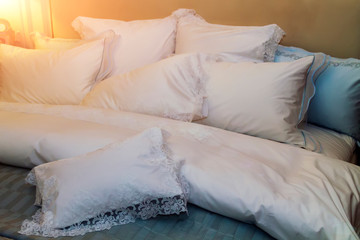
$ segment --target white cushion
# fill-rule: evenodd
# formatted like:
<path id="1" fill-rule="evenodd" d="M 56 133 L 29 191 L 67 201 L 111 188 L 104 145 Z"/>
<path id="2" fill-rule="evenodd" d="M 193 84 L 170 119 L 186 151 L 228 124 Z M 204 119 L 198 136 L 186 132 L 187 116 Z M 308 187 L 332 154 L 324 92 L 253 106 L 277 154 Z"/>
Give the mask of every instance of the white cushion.
<path id="1" fill-rule="evenodd" d="M 109 49 L 108 45 L 113 41 L 114 34 L 109 36 L 85 43 L 69 49 L 50 49 L 46 50 L 28 49 L 21 48 L 3 44 L 0 45 L 0 63 L 1 67 L 0 78 L 0 101 L 17 102 L 41 103 L 52 104 L 79 104 L 83 98 L 90 90 L 95 83 L 105 78 L 111 69 L 112 60 L 107 53 Z"/>
<path id="2" fill-rule="evenodd" d="M 175 45 L 176 19 L 173 17 L 168 17 L 161 19 L 145 20 L 129 21 L 129 22 L 117 20 L 105 19 L 99 19 L 84 17 L 77 17 L 72 23 L 73 28 L 79 33 L 82 39 L 91 39 L 108 30 L 112 30 L 117 34 L 121 36 L 122 40 L 119 44 L 114 52 L 115 62 L 115 68 L 112 75 L 114 75 L 128 72 L 137 68 L 163 59 L 174 53 Z"/>
<path id="3" fill-rule="evenodd" d="M 203 19 L 193 10 L 183 9 L 179 9 L 172 14 L 178 18 L 178 22 L 176 40 L 175 54 L 195 52 L 218 53 L 227 53 L 228 55 L 227 61 L 236 61 L 239 56 L 260 61 L 273 61 L 278 44 L 282 38 L 284 31 L 280 27 L 275 24 L 264 26 L 233 26 L 214 24 L 208 23 Z"/>
<path id="4" fill-rule="evenodd" d="M 311 56 L 293 62 L 275 63 L 261 63 L 243 62 L 237 63 L 219 62 L 211 63 L 209 67 L 209 77 L 207 88 L 209 110 L 208 117 L 200 122 L 200 123 L 228 130 L 234 131 L 272 140 L 289 143 L 301 146 L 305 145 L 303 136 L 297 128 L 298 116 L 299 114 L 306 73 L 313 59 Z"/>
<path id="5" fill-rule="evenodd" d="M 93 39 L 89 40 L 74 39 L 56 38 L 51 38 L 44 35 L 38 32 L 34 32 L 30 35 L 35 49 L 59 49 L 57 50 L 73 48 L 80 45 L 84 43 L 98 39 L 105 39 L 104 45 L 103 56 L 102 64 L 96 79 L 96 83 L 102 80 L 111 76 L 113 70 L 114 64 L 114 58 L 113 53 L 114 51 L 120 43 L 121 39 L 120 35 L 116 35 L 113 31 L 109 30 L 101 34 L 97 37 Z"/>
<path id="6" fill-rule="evenodd" d="M 178 175 L 181 162 L 173 159 L 168 149 L 161 128 L 152 128 L 123 142 L 116 142 L 98 150 L 82 156 L 65 159 L 45 164 L 35 167 L 29 175 L 26 181 L 37 185 L 38 196 L 41 197 L 42 207 L 38 212 L 36 218 L 31 221 L 25 220 L 22 226 L 21 233 L 29 235 L 40 235 L 49 237 L 82 235 L 88 232 L 107 229 L 113 226 L 133 222 L 137 218 L 146 219 L 157 216 L 159 214 L 165 215 L 186 212 L 186 201 Z M 83 224 L 74 225 L 86 220 L 90 221 Z M 56 229 L 72 226 L 68 229 Z"/>
<path id="7" fill-rule="evenodd" d="M 51 38 L 42 34 L 38 32 L 35 32 L 31 33 L 31 39 L 35 49 L 66 49 L 74 47 L 84 42 L 83 40 L 79 39 L 73 39 L 55 38 Z"/>
<path id="8" fill-rule="evenodd" d="M 207 116 L 207 105 L 205 99 L 205 86 L 206 74 L 202 68 L 206 60 L 207 56 L 203 54 L 184 54 L 174 56 L 132 71 L 122 75 L 118 75 L 105 80 L 95 86 L 93 90 L 83 99 L 82 104 L 88 106 L 141 113 L 175 119 L 185 121 L 190 121 L 194 119 L 200 119 Z"/>

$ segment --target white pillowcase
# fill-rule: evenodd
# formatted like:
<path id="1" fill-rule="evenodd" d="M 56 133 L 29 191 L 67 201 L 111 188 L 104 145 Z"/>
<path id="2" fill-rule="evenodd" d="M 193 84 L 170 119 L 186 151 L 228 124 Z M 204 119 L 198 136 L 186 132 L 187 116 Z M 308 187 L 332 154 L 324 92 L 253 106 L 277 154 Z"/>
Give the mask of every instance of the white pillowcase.
<path id="1" fill-rule="evenodd" d="M 136 218 L 147 219 L 158 215 L 179 214 L 187 211 L 185 194 L 179 179 L 180 161 L 173 159 L 165 141 L 162 130 L 158 128 L 152 128 L 123 142 L 116 142 L 98 150 L 82 156 L 61 160 L 41 165 L 34 168 L 27 178 L 28 182 L 37 185 L 38 196 L 42 202 L 42 208 L 36 213 L 36 217 L 32 221 L 24 220 L 20 233 L 30 235 L 40 235 L 49 237 L 82 235 L 87 232 L 103 230 L 113 226 L 133 222 Z M 92 218 L 89 222 L 77 225 L 73 225 Z M 70 226 L 68 229 L 58 229 Z"/>
<path id="2" fill-rule="evenodd" d="M 90 90 L 95 83 L 106 77 L 111 69 L 111 64 L 112 60 L 106 52 L 109 50 L 108 45 L 113 41 L 115 34 L 110 34 L 109 36 L 85 43 L 69 49 L 46 50 L 26 49 L 3 44 L 0 44 L 0 101 L 57 104 L 79 104 L 83 98 Z"/>
<path id="3" fill-rule="evenodd" d="M 299 114 L 306 73 L 313 59 L 311 56 L 293 62 L 275 63 L 260 63 L 244 62 L 236 63 L 220 62 L 210 63 L 208 71 L 209 74 L 207 88 L 209 111 L 207 118 L 198 122 L 200 123 L 232 131 L 234 131 L 272 140 L 289 143 L 303 147 L 305 146 L 304 139 L 301 133 L 297 128 L 298 116 Z"/>
<path id="4" fill-rule="evenodd" d="M 194 10 L 184 9 L 180 9 L 172 13 L 174 14 L 172 15 L 178 18 L 178 22 L 176 40 L 175 54 L 195 52 L 218 53 L 226 53 L 227 55 L 226 61 L 232 61 L 236 62 L 239 56 L 259 61 L 273 61 L 278 44 L 284 35 L 284 31 L 280 27 L 275 24 L 264 26 L 232 26 L 215 24 L 211 24 L 207 22 L 197 14 Z"/>
<path id="5" fill-rule="evenodd" d="M 86 17 L 77 17 L 72 23 L 73 28 L 79 33 L 82 39 L 91 39 L 108 30 L 112 30 L 117 34 L 121 36 L 122 40 L 119 44 L 114 52 L 115 62 L 115 68 L 112 75 L 114 75 L 128 72 L 137 68 L 163 59 L 174 53 L 175 47 L 176 19 L 172 16 L 161 19 L 127 21 L 129 22 L 124 21 L 107 19 L 98 19 Z"/>
<path id="6" fill-rule="evenodd" d="M 116 48 L 120 44 L 121 38 L 120 36 L 115 34 L 113 31 L 109 30 L 101 34 L 97 37 L 93 39 L 89 40 L 74 39 L 56 38 L 51 38 L 44 35 L 38 32 L 34 32 L 30 35 L 35 49 L 57 49 L 59 50 L 72 48 L 93 40 L 100 39 L 104 39 L 103 59 L 99 73 L 96 79 L 96 83 L 111 76 L 113 70 L 114 64 L 114 58 L 113 53 Z"/>
<path id="7" fill-rule="evenodd" d="M 202 54 L 184 54 L 174 56 L 132 71 L 125 74 L 112 77 L 101 82 L 83 99 L 82 104 L 88 106 L 141 113 L 186 121 L 198 120 L 207 116 L 207 108 L 205 87 L 206 75 L 203 68 L 208 55 Z"/>
<path id="8" fill-rule="evenodd" d="M 32 33 L 31 34 L 31 39 L 35 49 L 68 49 L 76 46 L 82 43 L 84 43 L 84 41 L 80 39 L 73 39 L 55 38 L 51 38 L 42 34 L 38 32 L 34 32 Z"/>

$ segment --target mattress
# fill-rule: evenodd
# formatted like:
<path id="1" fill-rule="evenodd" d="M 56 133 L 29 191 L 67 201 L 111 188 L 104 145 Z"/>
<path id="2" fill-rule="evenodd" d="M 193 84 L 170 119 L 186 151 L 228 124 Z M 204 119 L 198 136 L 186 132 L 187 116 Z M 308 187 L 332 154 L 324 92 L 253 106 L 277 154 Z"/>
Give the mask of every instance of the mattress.
<path id="1" fill-rule="evenodd" d="M 315 125 L 309 124 L 301 128 L 310 134 L 314 140 L 318 142 L 319 147 L 316 151 L 328 157 L 334 158 L 349 162 L 355 163 L 356 161 L 355 151 L 356 147 L 356 141 L 351 137 L 347 135 L 336 132 L 329 129 L 323 128 Z"/>
<path id="2" fill-rule="evenodd" d="M 179 216 L 163 216 L 144 221 L 140 220 L 134 223 L 118 226 L 106 231 L 89 233 L 75 238 L 78 240 L 83 239 L 156 239 L 160 240 L 181 239 L 242 239 L 246 240 L 249 239 L 265 240 L 273 238 L 263 231 L 254 225 L 248 224 L 225 217 L 208 211 L 191 204 L 188 205 L 189 215 L 184 214 Z M 37 208 L 33 204 L 35 200 L 35 187 L 25 184 L 24 180 L 29 170 L 0 164 L 0 239 L 6 238 L 15 239 L 46 239 L 48 238 L 20 235 L 18 232 L 23 221 L 30 218 L 36 212 Z M 67 238 L 56 238 L 59 239 L 69 239 Z"/>

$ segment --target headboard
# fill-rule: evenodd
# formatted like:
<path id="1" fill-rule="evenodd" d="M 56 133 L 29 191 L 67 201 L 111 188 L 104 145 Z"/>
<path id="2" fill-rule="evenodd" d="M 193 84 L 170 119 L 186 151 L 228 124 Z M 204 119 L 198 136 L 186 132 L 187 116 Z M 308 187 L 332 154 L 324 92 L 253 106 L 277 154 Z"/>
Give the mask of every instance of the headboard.
<path id="1" fill-rule="evenodd" d="M 288 35 L 281 41 L 283 45 L 300 47 L 310 51 L 323 52 L 338 57 L 351 57 L 360 58 L 360 0 L 242 0 L 118 0 L 50 0 L 51 4 L 54 37 L 75 38 L 79 37 L 70 24 L 75 17 L 80 16 L 126 20 L 161 18 L 169 15 L 178 8 L 187 8 L 194 9 L 209 22 L 214 23 L 234 25 L 264 25 L 274 23 L 278 24 Z"/>

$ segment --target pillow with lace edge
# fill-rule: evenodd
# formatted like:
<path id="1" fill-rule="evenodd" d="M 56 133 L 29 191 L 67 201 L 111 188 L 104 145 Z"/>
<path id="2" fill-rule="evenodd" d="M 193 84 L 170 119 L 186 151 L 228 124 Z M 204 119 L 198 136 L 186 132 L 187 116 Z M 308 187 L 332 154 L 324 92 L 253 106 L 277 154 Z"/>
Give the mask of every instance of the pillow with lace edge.
<path id="1" fill-rule="evenodd" d="M 25 220 L 19 233 L 27 235 L 34 235 L 50 237 L 82 235 L 89 232 L 108 229 L 114 226 L 133 222 L 137 219 L 148 219 L 160 215 L 179 214 L 187 211 L 185 186 L 183 180 L 180 176 L 180 168 L 183 162 L 171 154 L 165 139 L 167 133 L 159 128 L 151 128 L 125 141 L 113 143 L 93 152 L 80 156 L 56 161 L 37 166 L 28 175 L 27 182 L 37 186 L 37 203 L 43 206 L 34 216 L 32 220 Z"/>
<path id="2" fill-rule="evenodd" d="M 172 13 L 172 16 L 176 17 L 178 21 L 177 28 L 175 54 L 194 52 L 219 53 L 226 53 L 228 58 L 224 61 L 236 62 L 238 57 L 246 57 L 250 60 L 254 61 L 273 61 L 278 44 L 285 33 L 278 25 L 274 24 L 263 26 L 236 26 L 213 24 L 207 22 L 192 9 L 178 9 Z"/>
<path id="3" fill-rule="evenodd" d="M 206 92 L 206 84 L 207 74 L 204 68 L 206 62 L 212 60 L 212 56 L 200 53 L 190 54 L 179 54 L 149 65 L 134 70 L 127 73 L 109 78 L 96 85 L 93 90 L 86 95 L 82 101 L 81 105 L 102 108 L 107 108 L 120 111 L 127 111 L 169 118 L 182 121 L 187 121 L 198 120 L 207 117 L 208 111 Z"/>

